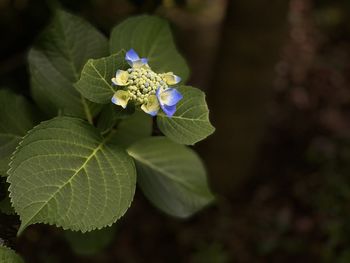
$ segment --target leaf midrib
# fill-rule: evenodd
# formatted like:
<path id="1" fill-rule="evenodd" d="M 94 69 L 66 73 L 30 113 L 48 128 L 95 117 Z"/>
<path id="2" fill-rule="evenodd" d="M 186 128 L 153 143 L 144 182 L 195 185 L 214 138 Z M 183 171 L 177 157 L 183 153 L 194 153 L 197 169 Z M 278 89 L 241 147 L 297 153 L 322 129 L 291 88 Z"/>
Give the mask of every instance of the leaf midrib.
<path id="1" fill-rule="evenodd" d="M 76 170 L 74 174 L 69 178 L 69 180 L 58 188 L 52 195 L 48 200 L 43 202 L 44 203 L 37 211 L 37 212 L 32 215 L 25 223 L 23 221 L 22 223 L 19 230 L 18 231 L 18 235 L 20 235 L 29 222 L 39 214 L 42 210 L 56 195 L 58 193 L 68 184 L 71 183 L 71 182 L 74 178 L 81 170 L 85 169 L 85 167 L 90 160 L 96 155 L 98 151 L 100 151 L 106 142 L 110 139 L 111 135 L 111 133 L 109 136 L 105 137 L 101 143 L 92 151 L 91 155 L 88 156 L 86 160 L 81 166 L 78 170 Z"/>
<path id="2" fill-rule="evenodd" d="M 165 115 L 166 114 L 161 113 L 157 115 L 160 117 L 167 118 L 170 120 L 173 119 L 187 120 L 197 122 L 208 122 L 208 120 L 205 120 L 193 118 L 182 117 L 178 116 L 174 116 L 170 117 L 170 118 Z"/>
<path id="3" fill-rule="evenodd" d="M 95 71 L 101 79 L 110 89 L 113 93 L 115 92 L 111 85 L 107 82 L 104 76 L 103 77 L 93 63 L 93 60 L 91 60 L 90 63 L 91 66 Z M 105 61 L 104 63 L 106 63 Z"/>
<path id="4" fill-rule="evenodd" d="M 59 18 L 60 23 L 59 23 L 63 37 L 63 42 L 66 49 L 67 54 L 69 59 L 68 58 L 69 63 L 71 66 L 75 79 L 75 81 L 78 81 L 80 76 L 79 71 L 80 70 L 76 68 L 73 57 L 74 57 L 72 53 L 70 48 L 68 46 L 68 42 L 65 30 L 63 28 L 63 23 L 61 23 L 61 19 Z M 93 124 L 91 110 L 87 104 L 85 99 L 80 93 L 79 95 L 81 99 L 81 103 L 83 107 L 85 115 L 86 115 L 87 119 L 90 124 Z M 72 86 L 74 85 L 72 82 Z"/>
<path id="5" fill-rule="evenodd" d="M 176 182 L 181 185 L 185 188 L 189 190 L 190 192 L 195 193 L 199 195 L 204 196 L 203 193 L 199 193 L 196 189 L 193 188 L 189 185 L 183 181 L 180 180 L 173 176 L 168 172 L 154 165 L 150 162 L 131 151 L 129 150 L 128 149 L 128 154 L 132 156 L 135 159 L 146 166 L 157 171 L 162 174 L 163 174 L 169 179 Z"/>

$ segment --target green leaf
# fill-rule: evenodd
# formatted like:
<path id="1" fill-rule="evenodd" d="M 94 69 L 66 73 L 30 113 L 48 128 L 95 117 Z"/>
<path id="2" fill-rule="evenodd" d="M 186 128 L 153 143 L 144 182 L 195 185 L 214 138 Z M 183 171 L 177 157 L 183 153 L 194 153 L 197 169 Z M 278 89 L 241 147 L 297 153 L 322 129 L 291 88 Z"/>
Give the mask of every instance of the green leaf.
<path id="1" fill-rule="evenodd" d="M 211 124 L 209 118 L 209 111 L 205 99 L 205 94 L 198 89 L 188 86 L 181 86 L 178 90 L 183 94 L 183 98 L 177 105 L 177 110 L 174 115 L 170 118 L 163 113 L 158 113 L 157 123 L 160 130 L 169 138 L 175 142 L 182 144 L 191 145 L 195 144 L 195 143 L 204 139 L 215 131 L 215 129 Z"/>
<path id="2" fill-rule="evenodd" d="M 148 58 L 149 64 L 155 72 L 160 73 L 171 71 L 180 76 L 185 83 L 189 75 L 189 69 L 183 57 L 179 53 L 176 48 L 168 22 L 160 18 L 152 16 L 143 15 L 127 19 L 118 25 L 112 30 L 110 42 L 110 50 L 112 54 L 118 52 L 123 49 L 128 50 L 132 48 L 142 57 Z"/>
<path id="3" fill-rule="evenodd" d="M 133 143 L 144 138 L 151 136 L 152 132 L 153 124 L 151 116 L 141 111 L 136 111 L 132 116 L 121 121 L 117 127 L 115 132 L 111 138 L 111 143 L 115 143 L 125 148 L 129 146 Z"/>
<path id="4" fill-rule="evenodd" d="M 11 249 L 2 245 L 0 245 L 0 262 L 7 263 L 24 263 L 23 259 Z"/>
<path id="5" fill-rule="evenodd" d="M 113 144 L 107 143 L 110 137 L 102 138 L 97 129 L 80 119 L 68 117 L 58 117 L 48 121 L 44 122 L 32 129 L 24 138 L 19 147 L 14 154 L 10 167 L 8 181 L 11 185 L 9 189 L 11 200 L 16 212 L 20 217 L 21 221 L 20 234 L 26 226 L 36 223 L 44 223 L 53 224 L 68 229 L 85 232 L 111 225 L 126 212 L 132 201 L 134 195 L 136 179 L 136 174 L 133 161 L 124 150 Z"/>
<path id="6" fill-rule="evenodd" d="M 8 90 L 0 90 L 0 160 L 0 175 L 5 176 L 9 166 L 10 157 L 13 152 L 21 139 L 26 133 L 29 130 L 35 125 L 35 110 L 33 107 L 23 96 L 17 95 Z"/>
<path id="7" fill-rule="evenodd" d="M 125 51 L 121 51 L 116 54 L 106 57 L 98 59 L 90 59 L 85 65 L 82 71 L 80 80 L 75 84 L 76 88 L 83 96 L 91 101 L 104 104 L 110 102 L 112 97 L 116 91 L 116 87 L 112 85 L 111 79 L 115 76 L 116 71 L 119 69 L 126 69 L 127 65 L 124 58 L 125 56 Z"/>
<path id="8" fill-rule="evenodd" d="M 115 104 L 110 103 L 105 105 L 104 106 L 99 116 L 97 124 L 97 128 L 100 130 L 102 134 L 104 134 L 108 132 L 115 126 L 117 122 L 121 120 L 129 117 L 133 114 L 135 113 L 135 105 L 131 103 L 127 105 L 126 109 L 124 109 L 120 106 L 115 105 Z"/>
<path id="9" fill-rule="evenodd" d="M 60 112 L 66 115 L 70 115 L 85 118 L 91 121 L 93 117 L 99 110 L 99 106 L 92 103 L 83 98 L 75 89 L 73 85 L 79 79 L 81 70 L 89 58 L 98 58 L 108 55 L 108 43 L 106 38 L 88 23 L 82 19 L 66 12 L 58 10 L 55 15 L 52 22 L 44 32 L 40 36 L 31 50 L 29 54 L 29 64 L 31 76 L 32 88 L 32 94 L 34 99 L 42 110 L 47 112 L 51 116 L 55 116 Z"/>
<path id="10" fill-rule="evenodd" d="M 83 233 L 70 231 L 64 231 L 64 235 L 66 239 L 75 253 L 79 255 L 90 256 L 96 254 L 106 248 L 112 241 L 116 231 L 116 226 L 115 224 L 110 227 L 107 227 L 100 230 L 95 230 L 87 233 Z"/>
<path id="11" fill-rule="evenodd" d="M 188 217 L 213 201 L 213 196 L 208 187 L 205 169 L 201 161 L 195 152 L 185 146 L 173 143 L 164 137 L 151 137 L 135 143 L 128 149 L 128 153 L 135 159 L 138 173 L 138 182 L 145 195 L 154 205 L 166 213 L 178 217 Z"/>

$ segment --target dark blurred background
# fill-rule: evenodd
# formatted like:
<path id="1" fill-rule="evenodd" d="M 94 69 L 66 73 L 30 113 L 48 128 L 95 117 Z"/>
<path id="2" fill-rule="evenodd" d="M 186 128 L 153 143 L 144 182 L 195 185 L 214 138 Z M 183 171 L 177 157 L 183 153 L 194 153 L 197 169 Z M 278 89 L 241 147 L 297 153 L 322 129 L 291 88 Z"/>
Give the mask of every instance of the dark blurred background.
<path id="1" fill-rule="evenodd" d="M 29 262 L 191 262 L 195 263 L 260 262 L 350 262 L 350 54 L 350 0 L 344 0 L 110 0 L 55 0 L 71 12 L 83 16 L 107 35 L 115 24 L 129 16 L 142 13 L 156 14 L 170 20 L 180 50 L 187 59 L 192 69 L 190 84 L 205 91 L 211 112 L 211 119 L 218 130 L 209 139 L 195 146 L 207 164 L 212 190 L 217 194 L 217 202 L 190 219 L 183 221 L 171 218 L 154 209 L 141 194 L 137 193 L 134 203 L 118 225 L 111 243 L 95 255 L 83 256 L 75 254 L 60 229 L 41 225 L 32 226 L 16 241 L 10 230 L 8 242 Z M 50 6 L 54 1 L 26 0 L 0 0 L 0 86 L 10 88 L 29 97 L 29 81 L 26 58 L 28 50 L 40 31 L 46 26 L 51 17 Z M 0 224 L 12 223 L 17 217 L 1 217 Z"/>

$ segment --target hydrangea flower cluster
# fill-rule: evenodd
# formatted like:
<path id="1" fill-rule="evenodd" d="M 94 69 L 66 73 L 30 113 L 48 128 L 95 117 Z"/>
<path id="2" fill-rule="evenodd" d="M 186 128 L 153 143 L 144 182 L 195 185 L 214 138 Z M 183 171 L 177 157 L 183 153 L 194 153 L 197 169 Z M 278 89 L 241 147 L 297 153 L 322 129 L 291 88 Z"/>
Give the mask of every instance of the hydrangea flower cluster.
<path id="1" fill-rule="evenodd" d="M 116 75 L 112 80 L 113 84 L 123 88 L 117 91 L 116 91 L 111 100 L 115 104 L 126 108 L 129 101 L 131 101 L 140 106 L 143 111 L 153 116 L 157 115 L 160 109 L 170 118 L 176 111 L 176 105 L 182 98 L 181 93 L 171 86 L 175 85 L 181 81 L 181 78 L 170 72 L 158 74 L 153 71 L 148 64 L 148 60 L 145 58 L 140 58 L 133 48 L 126 53 L 125 60 L 132 67 L 126 70 L 117 70 Z"/>

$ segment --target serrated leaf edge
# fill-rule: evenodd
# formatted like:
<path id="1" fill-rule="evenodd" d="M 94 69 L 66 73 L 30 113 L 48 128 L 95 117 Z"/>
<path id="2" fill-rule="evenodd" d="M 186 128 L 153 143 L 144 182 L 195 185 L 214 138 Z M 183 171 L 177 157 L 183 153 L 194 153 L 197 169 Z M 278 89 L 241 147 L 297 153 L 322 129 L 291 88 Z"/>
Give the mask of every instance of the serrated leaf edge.
<path id="1" fill-rule="evenodd" d="M 192 88 L 197 90 L 201 92 L 201 99 L 202 97 L 205 103 L 204 105 L 208 113 L 207 118 L 207 120 L 195 120 L 204 122 L 208 121 L 209 127 L 210 125 L 210 130 L 206 136 L 201 138 L 196 141 L 192 143 L 187 144 L 183 143 L 180 143 L 165 135 L 168 139 L 176 143 L 192 146 L 199 142 L 204 140 L 213 134 L 216 130 L 216 129 L 213 125 L 210 118 L 210 110 L 208 106 L 206 98 L 207 98 L 207 96 L 205 92 L 200 89 L 197 88 L 189 85 L 182 85 L 179 87 L 188 88 Z M 160 117 L 165 118 L 169 118 L 162 112 L 157 115 Z M 193 121 L 192 119 L 187 118 L 183 118 L 176 116 L 173 117 L 176 119 L 185 119 Z"/>
<path id="2" fill-rule="evenodd" d="M 112 226 L 117 221 L 125 215 L 126 211 L 130 208 L 133 201 L 135 194 L 135 190 L 134 193 L 127 209 L 126 208 L 123 214 L 122 214 L 118 217 L 111 223 L 101 227 L 92 227 L 86 230 L 87 231 L 82 230 L 70 229 L 69 227 L 65 227 L 48 221 L 38 222 L 33 223 L 28 225 L 27 224 L 23 226 L 21 221 L 21 225 L 17 233 L 17 236 L 20 236 L 26 228 L 30 225 L 40 224 L 40 223 L 58 227 L 63 229 L 64 230 L 69 230 L 75 232 L 87 233 L 95 230 L 99 230 L 103 228 Z M 35 126 L 30 130 L 29 130 L 19 143 L 14 151 L 11 156 L 11 160 L 9 164 L 10 169 L 7 172 L 9 176 L 12 169 L 13 170 L 11 166 L 15 157 L 16 154 L 21 147 L 23 142 L 25 138 L 31 134 L 39 125 L 49 122 L 53 120 L 62 117 L 56 117 L 49 120 L 44 121 Z M 8 180 L 8 176 L 6 180 L 10 185 L 8 190 L 9 192 L 10 204 L 14 209 L 15 213 L 21 218 L 20 214 L 17 212 L 15 207 L 12 201 L 11 183 Z M 137 174 L 136 167 L 134 160 L 130 155 L 132 161 L 132 165 L 136 174 Z M 75 119 L 82 121 L 82 122 L 86 121 L 81 119 L 80 118 L 72 117 L 65 117 Z M 106 143 L 106 138 L 104 138 L 104 143 Z"/>

